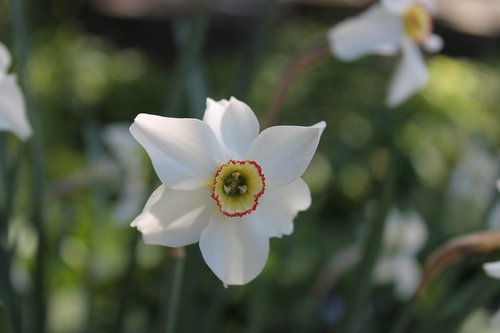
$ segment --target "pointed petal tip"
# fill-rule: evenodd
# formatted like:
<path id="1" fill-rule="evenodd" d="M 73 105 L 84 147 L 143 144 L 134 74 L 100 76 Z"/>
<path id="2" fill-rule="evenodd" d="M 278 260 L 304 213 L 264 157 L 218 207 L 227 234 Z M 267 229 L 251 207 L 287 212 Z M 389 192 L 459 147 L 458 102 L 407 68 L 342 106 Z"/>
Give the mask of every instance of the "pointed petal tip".
<path id="1" fill-rule="evenodd" d="M 207 97 L 206 100 L 206 106 L 207 108 L 211 106 L 210 105 L 214 104 L 215 102 L 216 104 L 216 101 L 209 97 Z"/>
<path id="2" fill-rule="evenodd" d="M 318 128 L 320 130 L 320 134 L 322 134 L 327 125 L 325 121 L 321 121 L 317 123 L 312 126 L 314 128 Z"/>

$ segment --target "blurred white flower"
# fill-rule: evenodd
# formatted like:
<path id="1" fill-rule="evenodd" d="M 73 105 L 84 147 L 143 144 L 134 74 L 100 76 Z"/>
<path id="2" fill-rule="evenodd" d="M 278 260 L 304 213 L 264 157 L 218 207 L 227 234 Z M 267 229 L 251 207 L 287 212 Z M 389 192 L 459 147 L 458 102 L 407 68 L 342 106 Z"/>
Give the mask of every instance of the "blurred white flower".
<path id="1" fill-rule="evenodd" d="M 495 278 L 500 279 L 500 261 L 495 261 L 497 262 L 486 263 L 482 266 L 487 274 L 491 277 Z M 493 211 L 494 211 L 492 215 L 494 218 L 498 218 L 500 215 L 498 212 L 498 209 L 500 206 L 497 205 Z M 497 178 L 496 184 L 497 190 L 500 191 L 500 180 L 498 179 Z M 495 210 L 497 210 L 496 214 Z M 495 220 L 492 222 L 496 222 Z M 500 313 L 498 316 L 500 317 Z"/>
<path id="2" fill-rule="evenodd" d="M 496 261 L 496 262 L 485 263 L 483 266 L 484 269 L 487 275 L 493 278 L 500 279 L 500 261 Z"/>
<path id="3" fill-rule="evenodd" d="M 261 272 L 267 260 L 269 248 L 269 238 L 292 234 L 293 220 L 299 211 L 307 209 L 311 202 L 309 188 L 301 177 L 313 157 L 323 130 L 326 125 L 323 121 L 311 127 L 295 126 L 281 126 L 271 127 L 259 133 L 259 123 L 253 111 L 245 104 L 234 98 L 217 102 L 208 99 L 203 121 L 196 119 L 177 119 L 145 114 L 138 115 L 130 129 L 131 133 L 146 150 L 151 158 L 154 167 L 163 184 L 152 194 L 143 211 L 131 224 L 142 232 L 146 243 L 178 247 L 198 242 L 205 262 L 225 285 L 241 285 L 249 282 Z"/>
<path id="4" fill-rule="evenodd" d="M 338 59 L 346 61 L 355 60 L 367 54 L 395 55 L 400 50 L 402 58 L 392 79 L 386 103 L 391 107 L 397 106 L 427 84 L 429 77 L 429 73 L 419 48 L 419 46 L 430 52 L 438 52 L 442 47 L 442 38 L 432 33 L 433 24 L 431 17 L 434 11 L 434 4 L 429 0 L 381 0 L 379 4 L 372 5 L 368 10 L 358 16 L 342 22 L 328 31 L 328 38 L 331 51 Z"/>
<path id="5" fill-rule="evenodd" d="M 24 97 L 20 89 L 17 84 L 15 75 L 9 74 L 7 71 L 11 64 L 11 57 L 9 52 L 5 46 L 0 42 L 0 131 L 9 131 L 15 134 L 23 141 L 28 139 L 32 133 L 32 129 L 28 121 L 26 113 Z"/>
<path id="6" fill-rule="evenodd" d="M 486 225 L 491 229 L 496 230 L 500 230 L 500 201 L 496 200 L 497 202 L 495 206 L 493 207 L 491 211 L 487 217 L 487 220 Z M 497 179 L 495 184 L 496 186 L 496 190 L 500 192 L 500 179 Z"/>
<path id="7" fill-rule="evenodd" d="M 486 151 L 474 145 L 469 145 L 464 150 L 452 174 L 450 182 L 449 195 L 452 200 L 457 201 L 461 204 L 470 202 L 477 206 L 479 211 L 483 210 L 490 198 L 497 175 L 496 176 L 497 163 L 494 157 Z"/>
<path id="8" fill-rule="evenodd" d="M 130 134 L 129 125 L 124 123 L 117 123 L 106 126 L 103 130 L 103 137 L 106 144 L 109 148 L 123 173 L 123 177 L 120 177 L 121 183 L 120 195 L 114 208 L 113 215 L 116 220 L 120 222 L 124 222 L 129 220 L 140 212 L 143 205 L 147 189 L 147 185 L 144 178 L 144 171 L 142 163 L 142 152 L 141 148 Z"/>
<path id="9" fill-rule="evenodd" d="M 394 283 L 395 291 L 396 295 L 401 299 L 405 300 L 411 297 L 415 292 L 420 281 L 421 271 L 417 258 L 417 254 L 424 245 L 427 239 L 427 229 L 425 224 L 419 214 L 413 211 L 403 213 L 393 207 L 388 216 L 384 236 L 384 249 L 375 269 L 375 282 L 382 284 L 390 283 Z"/>

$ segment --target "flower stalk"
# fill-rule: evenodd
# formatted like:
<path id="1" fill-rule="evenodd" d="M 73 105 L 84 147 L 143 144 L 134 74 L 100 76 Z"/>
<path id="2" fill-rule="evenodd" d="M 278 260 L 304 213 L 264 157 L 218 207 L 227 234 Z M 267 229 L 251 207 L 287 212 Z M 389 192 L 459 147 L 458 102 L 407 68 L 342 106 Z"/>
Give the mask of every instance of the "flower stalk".
<path id="1" fill-rule="evenodd" d="M 165 333 L 174 333 L 175 331 L 178 316 L 181 291 L 185 267 L 185 262 L 186 252 L 184 247 L 177 248 L 168 248 L 167 251 L 168 256 L 172 259 L 173 263 L 173 274 L 172 281 L 169 292 L 169 299 L 166 316 Z"/>
<path id="2" fill-rule="evenodd" d="M 34 312 L 33 325 L 39 333 L 45 333 L 46 312 L 45 281 L 45 263 L 46 239 L 44 224 L 44 210 L 43 210 L 45 198 L 44 167 L 42 147 L 42 139 L 39 116 L 32 98 L 29 82 L 28 64 L 29 52 L 28 53 L 29 45 L 27 36 L 24 9 L 24 1 L 20 0 L 10 0 L 11 17 L 15 42 L 17 50 L 18 67 L 18 71 L 25 96 L 28 114 L 33 128 L 33 135 L 29 143 L 32 162 L 33 181 L 32 202 L 32 220 L 36 230 L 38 238 L 38 246 L 35 259 L 34 298 Z"/>
<path id="3" fill-rule="evenodd" d="M 177 24 L 176 28 L 179 30 L 184 29 L 189 29 L 189 34 L 184 42 L 182 40 L 181 52 L 176 63 L 173 83 L 165 103 L 165 109 L 163 113 L 166 115 L 173 116 L 178 114 L 181 103 L 181 98 L 186 86 L 186 83 L 198 60 L 199 55 L 204 43 L 206 35 L 208 20 L 207 13 L 200 5 L 193 23 L 185 25 Z"/>
<path id="4" fill-rule="evenodd" d="M 359 331 L 359 326 L 366 311 L 366 306 L 372 284 L 372 276 L 381 248 L 386 218 L 392 201 L 396 176 L 395 160 L 396 158 L 393 153 L 390 157 L 389 165 L 387 169 L 382 189 L 381 198 L 378 209 L 372 222 L 368 225 L 368 229 L 366 235 L 366 239 L 364 243 L 362 260 L 357 272 L 357 279 L 356 288 L 351 298 L 352 302 L 348 310 L 343 332 L 352 333 Z"/>
<path id="5" fill-rule="evenodd" d="M 266 127 L 272 126 L 277 121 L 283 105 L 285 98 L 298 76 L 313 66 L 329 58 L 330 56 L 329 50 L 327 45 L 322 45 L 308 50 L 296 57 L 283 71 L 280 77 L 279 82 L 270 106 L 266 113 L 264 123 Z"/>

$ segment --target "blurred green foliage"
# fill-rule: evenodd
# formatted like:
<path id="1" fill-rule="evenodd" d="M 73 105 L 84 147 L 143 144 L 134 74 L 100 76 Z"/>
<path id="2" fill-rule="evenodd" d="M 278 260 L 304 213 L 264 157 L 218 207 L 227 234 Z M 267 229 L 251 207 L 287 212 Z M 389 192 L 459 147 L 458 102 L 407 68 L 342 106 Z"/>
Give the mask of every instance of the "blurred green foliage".
<path id="1" fill-rule="evenodd" d="M 396 109 L 389 110 L 383 105 L 390 75 L 397 59 L 369 57 L 353 63 L 342 63 L 332 58 L 316 66 L 294 82 L 281 114 L 279 123 L 308 125 L 324 119 L 328 124 L 316 156 L 305 176 L 313 194 L 313 206 L 296 218 L 294 234 L 271 242 L 271 254 L 263 274 L 247 286 L 224 288 L 204 263 L 195 244 L 189 247 L 180 305 L 179 332 L 325 332 L 336 328 L 352 289 L 354 270 L 350 269 L 340 276 L 335 284 L 324 286 L 320 278 L 330 262 L 349 245 L 358 243 L 370 218 L 370 206 L 376 204 L 391 144 L 399 151 L 399 174 L 394 206 L 418 211 L 426 220 L 431 237 L 420 257 L 422 261 L 437 247 L 452 236 L 484 228 L 481 220 L 488 198 L 474 199 L 474 189 L 454 194 L 453 182 L 457 182 L 456 168 L 468 149 L 482 150 L 489 157 L 496 173 L 500 143 L 500 57 L 497 53 L 486 59 L 458 59 L 441 55 L 429 59 L 432 81 L 421 93 Z M 80 184 L 71 190 L 48 198 L 47 217 L 48 252 L 47 275 L 49 333 L 113 332 L 120 307 L 125 306 L 126 313 L 121 324 L 127 332 L 156 332 L 161 328 L 168 282 L 172 268 L 163 248 L 134 242 L 138 231 L 112 220 L 111 209 L 118 199 L 117 186 L 120 170 L 116 170 L 117 180 L 110 176 Z M 110 156 L 99 131 L 104 125 L 119 121 L 131 122 L 141 112 L 162 114 L 167 94 L 173 86 L 171 61 L 161 62 L 140 48 L 120 48 L 104 36 L 89 35 L 76 19 L 65 19 L 37 30 L 31 37 L 31 80 L 41 114 L 49 191 L 72 180 L 75 174 L 95 168 L 94 162 Z M 276 24 L 267 37 L 247 102 L 262 119 L 273 97 L 282 70 L 297 55 L 315 45 L 323 43 L 328 26 L 312 19 L 299 17 Z M 416 313 L 415 333 L 421 327 L 441 327 L 450 317 L 440 311 L 447 308 L 447 300 L 473 276 L 481 275 L 480 264 L 487 258 L 479 258 L 452 268 L 439 278 L 431 293 L 426 295 Z M 205 83 L 214 99 L 228 98 L 237 82 L 243 51 L 224 52 L 208 48 L 199 61 L 203 67 Z M 11 241 L 17 244 L 13 273 L 16 289 L 22 298 L 29 298 L 36 235 L 26 215 L 19 209 L 12 222 Z M 371 297 L 371 313 L 366 314 L 366 332 L 387 332 L 407 302 L 395 299 L 391 286 L 376 286 Z M 461 332 L 477 332 L 471 325 L 484 321 L 484 304 L 480 304 Z M 190 93 L 188 88 L 182 106 L 182 116 L 194 116 L 188 104 Z M 155 181 L 149 161 L 144 157 L 145 178 Z M 25 159 L 19 182 L 25 185 L 29 161 Z M 133 271 L 128 268 L 129 252 L 138 258 Z M 20 190 L 18 207 L 25 207 L 26 190 Z M 438 311 L 436 326 L 428 326 L 427 318 Z M 484 171 L 483 160 L 469 166 Z M 499 286 L 494 284 L 492 298 L 498 296 Z M 493 184 L 488 185 L 487 193 L 493 193 Z"/>

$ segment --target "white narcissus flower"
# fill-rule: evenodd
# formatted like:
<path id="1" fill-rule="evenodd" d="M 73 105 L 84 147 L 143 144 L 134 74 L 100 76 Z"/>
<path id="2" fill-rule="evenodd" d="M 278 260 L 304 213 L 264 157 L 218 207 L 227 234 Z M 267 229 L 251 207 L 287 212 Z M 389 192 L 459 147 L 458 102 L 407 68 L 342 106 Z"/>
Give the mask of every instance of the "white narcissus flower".
<path id="1" fill-rule="evenodd" d="M 425 244 L 427 237 L 427 229 L 425 224 L 419 214 L 413 211 L 403 213 L 396 209 L 392 209 L 388 215 L 384 236 L 384 250 L 378 263 L 375 270 L 375 281 L 382 284 L 393 282 L 395 287 L 395 293 L 401 299 L 406 300 L 414 294 L 418 286 L 420 280 L 421 270 L 417 258 L 417 254 Z"/>
<path id="2" fill-rule="evenodd" d="M 342 22 L 328 31 L 328 38 L 331 51 L 339 60 L 350 61 L 355 60 L 367 54 L 376 54 L 393 55 L 400 51 L 402 58 L 391 81 L 389 92 L 386 102 L 389 107 L 396 107 L 428 83 L 429 73 L 419 48 L 421 47 L 430 52 L 438 52 L 442 47 L 442 38 L 432 33 L 432 15 L 434 11 L 434 4 L 429 0 L 381 0 L 379 4 L 372 5 L 369 9 L 358 16 Z"/>
<path id="3" fill-rule="evenodd" d="M 6 47 L 0 42 L 0 131 L 8 131 L 12 132 L 22 140 L 28 139 L 32 133 L 32 129 L 28 121 L 25 108 L 25 102 L 21 91 L 17 84 L 15 76 L 7 73 L 8 67 L 10 67 L 11 61 L 11 57 Z"/>
<path id="4" fill-rule="evenodd" d="M 143 211 L 132 223 L 142 233 L 146 243 L 175 247 L 183 246 L 198 242 L 205 262 L 225 285 L 241 285 L 249 282 L 261 272 L 268 258 L 269 238 L 292 234 L 293 220 L 299 211 L 307 209 L 311 202 L 309 188 L 301 177 L 314 155 L 322 132 L 326 125 L 323 121 L 311 127 L 293 126 L 282 126 L 270 127 L 259 133 L 259 123 L 253 111 L 241 101 L 233 98 L 228 100 L 214 101 L 207 98 L 207 107 L 202 121 L 197 119 L 178 119 L 145 114 L 138 115 L 130 128 L 132 135 L 148 152 L 156 172 L 163 184 L 152 194 Z"/>

